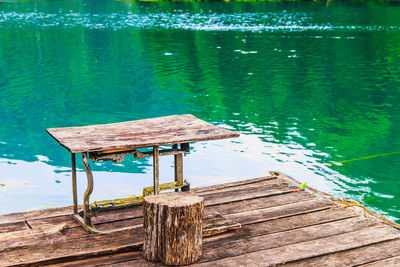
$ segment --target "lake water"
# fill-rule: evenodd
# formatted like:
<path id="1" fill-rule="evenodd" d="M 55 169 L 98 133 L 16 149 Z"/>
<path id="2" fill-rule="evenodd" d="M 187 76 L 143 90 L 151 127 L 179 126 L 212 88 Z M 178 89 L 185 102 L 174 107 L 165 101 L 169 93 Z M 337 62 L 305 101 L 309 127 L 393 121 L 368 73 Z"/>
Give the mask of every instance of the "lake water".
<path id="1" fill-rule="evenodd" d="M 288 2 L 147 2 L 125 1 L 20 1 L 2 0 L 0 6 L 0 182 L 0 213 L 71 204 L 70 154 L 45 133 L 45 128 L 108 123 L 177 114 L 191 113 L 204 120 L 241 133 L 241 138 L 192 144 L 192 153 L 184 158 L 184 174 L 193 186 L 198 186 L 263 176 L 271 170 L 281 171 L 308 185 L 335 195 L 357 200 L 372 210 L 400 221 L 400 3 Z M 121 164 L 93 164 L 95 187 L 92 200 L 108 199 L 141 193 L 141 188 L 152 185 L 152 160 L 126 160 Z M 165 182 L 173 179 L 172 157 L 161 158 L 161 181 Z M 83 194 L 86 181 L 82 166 L 78 160 L 79 195 Z M 362 158 L 383 154 L 387 155 L 346 162 L 334 166 L 328 163 Z"/>

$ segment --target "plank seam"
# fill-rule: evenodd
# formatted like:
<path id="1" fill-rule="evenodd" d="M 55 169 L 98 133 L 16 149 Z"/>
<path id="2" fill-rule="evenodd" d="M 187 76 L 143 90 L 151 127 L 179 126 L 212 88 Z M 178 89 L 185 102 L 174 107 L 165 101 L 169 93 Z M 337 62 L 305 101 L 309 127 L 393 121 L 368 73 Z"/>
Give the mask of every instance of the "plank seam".
<path id="1" fill-rule="evenodd" d="M 141 248 L 143 244 L 139 243 L 137 244 L 133 244 L 121 246 L 116 248 L 97 251 L 92 251 L 80 254 L 71 255 L 67 256 L 57 257 L 43 259 L 32 262 L 27 262 L 9 265 L 6 266 L 16 266 L 39 266 L 45 264 L 52 264 L 64 262 L 74 260 L 86 259 L 96 257 L 110 255 L 112 255 L 124 252 L 140 251 Z"/>
<path id="2" fill-rule="evenodd" d="M 289 231 L 294 230 L 296 230 L 308 227 L 324 224 L 329 223 L 331 223 L 343 220 L 350 219 L 358 217 L 362 217 L 361 216 L 356 214 L 352 214 L 351 216 L 335 219 L 328 220 L 321 223 L 316 222 L 305 226 L 303 226 L 292 228 L 285 230 L 281 230 L 269 233 L 270 234 L 280 233 Z M 204 238 L 203 241 L 205 243 L 214 243 L 213 237 L 206 237 L 208 238 Z M 253 235 L 254 237 L 258 236 L 262 236 L 264 234 L 256 234 L 258 235 Z M 264 222 L 257 222 L 253 224 L 255 224 L 262 223 L 266 223 Z M 252 224 L 243 226 L 244 229 L 247 226 L 249 226 Z M 318 211 L 314 211 L 310 213 L 316 212 L 320 212 Z M 278 220 L 280 219 L 282 218 L 278 218 Z"/>
<path id="3" fill-rule="evenodd" d="M 27 220 L 24 220 L 24 222 L 27 226 L 29 229 L 33 229 L 31 225 L 29 224 Z"/>
<path id="4" fill-rule="evenodd" d="M 268 207 L 263 207 L 252 209 L 251 209 L 245 211 L 254 211 L 269 208 L 276 207 L 280 207 L 288 204 L 299 203 L 312 200 L 312 198 L 305 198 L 298 201 L 293 200 L 293 202 L 289 202 L 284 204 Z M 126 221 L 124 220 L 138 219 L 143 217 L 141 214 L 140 216 L 128 217 L 126 218 L 109 221 L 95 222 L 95 225 L 100 225 L 112 223 L 117 222 Z M 205 207 L 212 207 L 219 206 L 228 205 L 231 203 L 237 202 L 238 201 L 229 201 L 224 203 L 208 205 L 206 203 Z M 254 197 L 249 200 L 255 199 L 272 197 L 275 195 L 266 195 L 268 196 Z M 241 212 L 233 213 L 223 213 L 223 211 L 218 212 L 222 215 L 228 215 L 237 214 Z M 282 194 L 287 194 L 292 193 L 299 192 L 302 190 L 287 192 L 286 192 Z M 245 199 L 243 200 L 239 200 L 238 202 L 243 201 L 249 199 Z"/>
<path id="5" fill-rule="evenodd" d="M 265 265 L 268 266 L 278 266 L 290 263 L 299 262 L 328 255 L 346 251 L 361 248 L 367 246 L 378 244 L 383 242 L 395 240 L 400 239 L 397 235 L 397 237 L 393 237 L 385 240 L 383 241 L 374 242 L 369 244 L 353 247 L 349 249 L 340 249 L 336 251 L 323 253 L 317 255 L 305 257 L 305 258 L 293 260 L 289 260 L 284 262 L 276 263 L 272 265 Z M 218 261 L 229 258 L 233 258 L 257 252 L 266 251 L 273 249 L 279 248 L 280 247 L 275 247 L 273 248 L 272 248 L 257 250 L 251 252 L 233 256 L 222 257 L 214 260 L 208 261 L 204 261 L 204 263 L 210 263 Z M 334 234 L 318 238 L 311 240 L 312 241 L 327 238 L 334 236 L 338 235 L 337 234 Z M 363 227 L 356 231 L 347 232 L 342 234 L 348 234 L 354 232 L 356 232 L 360 230 L 370 228 L 371 226 L 365 226 L 367 227 Z M 282 247 L 297 244 L 303 243 L 305 241 L 299 241 L 301 242 L 296 242 L 282 246 Z M 372 225 L 372 228 L 374 226 L 381 225 L 378 223 L 376 225 Z M 311 241 L 306 241 L 306 242 L 310 242 Z"/>
<path id="6" fill-rule="evenodd" d="M 248 181 L 242 182 L 244 181 L 231 182 L 232 184 L 228 186 L 223 186 L 224 184 L 215 185 L 205 186 L 206 187 L 216 187 L 216 189 L 215 190 L 228 188 L 241 186 L 244 185 L 253 184 L 271 180 L 278 180 L 278 177 L 270 176 L 265 176 L 267 177 L 262 177 L 246 180 Z M 206 189 L 203 188 L 205 187 L 198 187 L 196 188 L 190 189 L 195 192 L 206 192 L 214 190 L 212 188 Z M 228 184 L 230 183 L 225 183 Z"/>
<path id="7" fill-rule="evenodd" d="M 282 207 L 286 205 L 290 205 L 296 203 L 301 203 L 312 200 L 312 198 L 306 199 L 307 198 L 297 201 L 293 200 L 293 202 L 290 202 L 283 204 L 273 206 L 265 207 L 258 207 L 254 209 L 246 209 L 246 213 L 248 211 L 254 211 L 261 210 L 265 209 L 278 207 Z M 223 215 L 232 215 L 241 213 L 244 211 L 240 212 L 228 213 L 223 213 L 223 211 L 220 213 Z M 268 196 L 264 198 L 268 198 L 270 196 Z M 220 204 L 223 205 L 228 205 L 226 204 Z M 292 191 L 291 193 L 293 193 Z M 263 198 L 262 196 L 261 198 Z"/>
<path id="8" fill-rule="evenodd" d="M 326 207 L 322 207 L 309 210 L 290 214 L 283 215 L 266 219 L 259 219 L 252 222 L 246 223 L 242 223 L 242 225 L 248 225 L 260 223 L 269 221 L 278 219 L 291 217 L 301 215 L 310 213 L 319 211 L 326 210 L 331 208 L 331 206 L 324 206 Z"/>
<path id="9" fill-rule="evenodd" d="M 304 189 L 297 188 L 299 189 L 294 188 L 293 189 L 286 191 L 277 192 L 265 195 L 248 198 L 238 199 L 239 200 L 234 200 L 218 203 L 206 205 L 208 207 L 212 207 L 218 205 L 219 205 L 227 203 L 231 203 L 240 202 L 245 200 L 254 199 L 262 198 L 271 196 L 275 196 L 292 193 L 295 192 L 303 190 Z"/>
<path id="10" fill-rule="evenodd" d="M 282 233 L 305 228 L 314 226 L 318 225 L 322 225 L 339 221 L 352 219 L 358 217 L 362 217 L 358 215 L 356 215 L 354 216 L 344 218 L 336 219 L 331 220 L 320 223 L 315 223 L 304 226 L 297 227 L 288 229 L 286 230 L 282 230 L 266 234 L 254 235 L 254 237 L 259 236 L 267 235 L 272 234 Z M 371 224 L 374 225 L 378 225 L 378 223 L 374 224 Z M 315 211 L 316 213 L 317 212 L 319 211 Z M 311 213 L 315 212 L 314 211 L 312 212 Z M 356 231 L 358 230 L 353 230 Z M 369 227 L 368 225 L 369 228 L 371 225 Z"/>
<path id="11" fill-rule="evenodd" d="M 395 258 L 400 256 L 400 253 L 399 255 L 386 257 L 378 260 L 374 260 L 370 261 L 360 264 L 352 265 L 355 267 L 359 266 L 363 266 L 373 263 L 386 260 L 391 258 Z M 400 240 L 400 238 L 396 238 L 392 240 L 380 241 L 382 242 L 377 242 L 377 244 L 386 242 L 391 241 L 398 239 Z"/>
<path id="12" fill-rule="evenodd" d="M 338 253 L 354 250 L 361 248 L 375 245 L 380 244 L 386 242 L 392 241 L 398 239 L 400 239 L 399 237 L 395 237 L 382 241 L 375 242 L 368 244 L 359 246 L 348 249 L 344 249 L 335 251 L 336 252 L 325 253 L 314 256 L 312 256 L 296 260 L 289 261 L 282 263 L 278 264 L 280 265 L 283 264 L 299 262 L 316 258 L 328 255 L 332 255 Z M 369 263 L 364 263 L 360 265 L 351 265 L 354 266 L 361 266 Z M 369 227 L 364 227 L 367 228 Z M 363 229 L 365 228 L 360 228 Z M 387 257 L 390 258 L 392 257 Z M 371 261 L 374 262 L 376 261 Z"/>
<path id="13" fill-rule="evenodd" d="M 56 215 L 54 216 L 40 217 L 26 218 L 18 220 L 2 223 L 0 223 L 0 228 L 3 225 L 11 224 L 24 223 L 24 224 L 29 222 L 27 221 L 43 220 L 56 218 L 63 217 L 68 217 L 68 216 L 72 218 L 73 213 L 71 212 L 72 213 Z"/>
<path id="14" fill-rule="evenodd" d="M 95 267 L 110 266 L 117 264 L 125 263 L 129 262 L 133 262 L 134 264 L 134 262 L 140 260 L 138 259 L 128 259 L 124 260 L 112 262 L 111 264 L 106 264 L 94 265 Z"/>

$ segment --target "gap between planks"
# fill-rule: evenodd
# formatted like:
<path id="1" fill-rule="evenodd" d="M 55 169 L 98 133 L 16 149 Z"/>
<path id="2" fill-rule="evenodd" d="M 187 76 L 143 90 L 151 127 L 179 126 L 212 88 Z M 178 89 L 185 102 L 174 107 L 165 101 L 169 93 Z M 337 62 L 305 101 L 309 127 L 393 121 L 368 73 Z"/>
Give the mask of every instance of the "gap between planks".
<path id="1" fill-rule="evenodd" d="M 56 243 L 60 245 L 63 244 L 65 245 L 61 245 L 64 247 L 70 243 L 79 243 L 85 241 L 84 244 L 88 242 L 90 242 L 88 241 L 94 239 L 95 235 L 87 235 L 89 236 L 74 238 L 67 241 L 66 239 L 63 243 L 62 241 Z M 89 253 L 85 256 L 93 255 L 102 254 L 99 252 L 92 252 L 94 253 Z M 108 253 L 107 248 L 98 248 L 101 250 L 105 250 L 102 252 L 103 254 Z M 138 246 L 140 245 L 142 240 L 141 239 L 135 242 L 137 242 L 136 246 Z M 116 250 L 121 250 L 123 249 L 120 244 L 118 245 L 120 245 L 118 249 L 113 249 Z M 74 257 L 80 258 L 78 257 L 83 257 L 83 253 L 82 255 L 77 255 Z M 73 250 L 70 249 L 68 253 L 73 254 Z M 129 243 L 125 244 L 129 247 L 130 245 L 131 247 L 131 243 L 127 242 Z M 35 247 L 34 252 L 38 251 L 37 250 Z M 60 255 L 60 258 L 62 258 L 62 255 Z M 131 239 L 133 237 L 132 235 Z"/>
<path id="2" fill-rule="evenodd" d="M 224 209 L 219 206 L 229 203 L 235 205 L 231 203 L 237 202 L 240 206 L 240 201 L 248 200 L 253 202 L 253 199 L 271 197 L 296 192 L 303 191 L 299 188 L 293 188 L 287 189 L 287 187 L 273 185 L 271 186 L 254 189 L 250 192 L 246 191 L 246 189 L 238 190 L 234 190 L 235 196 L 227 192 L 214 193 L 213 197 L 209 196 L 205 196 L 205 207 L 214 206 L 220 211 Z M 96 225 L 122 220 L 138 218 L 142 217 L 141 205 L 136 207 L 117 211 L 103 213 L 104 216 L 95 217 L 93 220 Z M 58 224 L 67 221 L 78 228 L 78 224 L 72 219 L 72 214 L 67 215 L 63 215 L 51 217 L 39 218 L 28 220 L 29 224 L 34 228 L 43 223 L 49 224 L 51 223 Z M 212 200 L 216 198 L 219 200 Z"/>
<path id="3" fill-rule="evenodd" d="M 192 265 L 195 266 L 270 266 L 274 266 L 289 263 L 288 266 L 291 266 L 290 262 L 326 255 L 340 251 L 345 251 L 351 249 L 363 247 L 369 245 L 378 244 L 385 240 L 398 240 L 399 234 L 397 231 L 393 232 L 393 228 L 386 226 L 379 225 L 348 233 L 330 236 L 310 241 L 302 242 L 265 250 L 258 251 L 237 256 L 220 259 L 213 261 L 200 262 Z M 131 261 L 127 259 L 118 259 L 116 255 L 108 265 L 117 266 L 164 266 L 161 264 L 148 262 L 142 258 L 138 257 Z M 302 266 L 331 266 L 329 265 L 299 265 Z M 240 246 L 235 249 L 240 250 Z M 95 266 L 101 266 L 99 263 Z"/>
<path id="4" fill-rule="evenodd" d="M 261 224 L 257 224 L 257 226 L 250 225 L 238 230 L 239 235 L 241 232 L 245 233 L 249 233 L 254 236 L 260 234 L 264 234 L 274 229 L 274 225 L 276 226 L 280 226 L 280 230 L 284 230 L 285 227 L 290 229 L 291 226 L 299 227 L 301 226 L 292 223 L 292 218 L 286 218 L 281 220 L 282 222 L 281 224 L 279 219 L 274 222 L 270 221 L 265 223 L 265 225 Z M 353 215 L 345 210 L 338 210 L 330 214 L 325 211 L 319 212 L 319 215 L 315 213 L 313 217 L 309 214 L 305 215 L 300 219 L 303 219 L 299 222 L 305 224 L 310 223 L 317 223 L 316 220 L 326 221 L 327 220 L 331 220 L 335 221 L 341 218 L 347 218 Z M 211 245 L 215 242 L 215 238 L 213 241 L 213 237 L 204 239 L 204 248 Z M 229 240 L 220 240 L 216 246 L 221 246 L 221 242 L 223 244 Z M 253 232 L 248 231 L 253 227 Z M 260 231 L 256 234 L 254 231 Z M 317 217 L 318 219 L 314 219 Z M 112 257 L 115 258 L 115 256 Z"/>
<path id="5" fill-rule="evenodd" d="M 243 255 L 222 259 L 210 262 L 196 264 L 195 266 L 229 266 L 246 265 L 250 266 L 258 263 L 263 262 L 264 266 L 272 266 L 302 259 L 306 259 L 359 247 L 384 241 L 398 239 L 400 235 L 399 231 L 386 225 L 378 225 L 352 232 L 313 240 L 309 241 L 292 244 L 280 247 L 250 253 Z"/>
<path id="6" fill-rule="evenodd" d="M 0 215 L 0 228 L 7 224 L 17 223 L 21 223 L 27 220 L 31 220 L 47 218 L 60 217 L 74 214 L 72 205 L 67 207 L 64 207 L 48 209 L 37 210 L 29 211 Z M 229 187 L 239 187 L 264 181 L 272 180 L 274 181 L 278 178 L 271 176 L 266 176 L 268 177 L 263 177 L 234 182 L 224 184 L 220 184 L 211 186 L 192 189 L 194 191 L 204 192 L 210 190 L 217 190 L 223 188 L 225 184 Z"/>
<path id="7" fill-rule="evenodd" d="M 344 251 L 336 252 L 331 254 L 304 260 L 297 261 L 287 264 L 288 267 L 309 266 L 329 266 L 333 267 L 350 266 L 362 266 L 366 264 L 377 262 L 400 255 L 400 239 L 395 239 L 393 240 L 385 241 L 367 245 L 352 249 Z M 383 266 L 390 266 L 388 265 L 380 265 Z"/>

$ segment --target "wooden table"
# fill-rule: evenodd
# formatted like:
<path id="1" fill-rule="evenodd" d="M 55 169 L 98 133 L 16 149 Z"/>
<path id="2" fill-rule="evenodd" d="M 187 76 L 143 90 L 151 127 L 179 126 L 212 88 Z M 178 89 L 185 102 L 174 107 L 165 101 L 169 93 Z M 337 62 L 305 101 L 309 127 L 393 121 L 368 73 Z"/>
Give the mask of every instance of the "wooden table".
<path id="1" fill-rule="evenodd" d="M 239 134 L 213 125 L 197 118 L 192 115 L 177 115 L 117 123 L 76 127 L 51 128 L 46 131 L 59 143 L 71 153 L 72 179 L 73 194 L 74 216 L 79 223 L 87 230 L 94 233 L 104 233 L 93 226 L 91 219 L 97 212 L 106 210 L 134 205 L 141 201 L 144 195 L 153 193 L 158 194 L 160 190 L 176 189 L 189 190 L 189 183 L 183 180 L 183 154 L 189 152 L 189 142 L 195 142 L 238 137 Z M 133 154 L 135 158 L 153 157 L 153 186 L 143 190 L 143 196 L 139 197 L 106 201 L 100 201 L 89 205 L 89 199 L 93 189 L 93 177 L 88 160 L 101 162 L 108 161 L 120 162 L 129 154 Z M 87 176 L 87 187 L 83 197 L 83 210 L 78 212 L 78 207 L 76 183 L 76 162 L 75 153 L 81 153 L 83 165 Z M 175 182 L 159 185 L 159 156 L 174 154 Z M 136 149 L 152 147 L 152 151 L 144 152 Z M 168 146 L 172 145 L 172 149 L 159 149 L 160 146 Z M 128 229 L 121 228 L 112 231 Z"/>

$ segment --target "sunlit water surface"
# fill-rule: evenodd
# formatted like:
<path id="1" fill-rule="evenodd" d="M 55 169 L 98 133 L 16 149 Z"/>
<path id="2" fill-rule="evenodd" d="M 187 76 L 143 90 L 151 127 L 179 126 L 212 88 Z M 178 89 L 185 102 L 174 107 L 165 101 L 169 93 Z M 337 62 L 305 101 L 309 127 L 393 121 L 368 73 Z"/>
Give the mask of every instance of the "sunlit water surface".
<path id="1" fill-rule="evenodd" d="M 271 170 L 281 171 L 309 185 L 332 194 L 356 200 L 373 210 L 396 220 L 400 220 L 400 162 L 400 37 L 400 5 L 387 3 L 329 3 L 289 2 L 278 3 L 162 2 L 157 3 L 122 1 L 15 1 L 0 2 L 0 185 L 0 214 L 28 209 L 71 205 L 70 155 L 45 133 L 45 128 L 107 123 L 176 114 L 191 113 L 204 120 L 241 133 L 238 139 L 195 143 L 191 145 L 192 151 L 184 160 L 185 178 L 197 186 L 264 176 Z M 94 164 L 95 188 L 92 200 L 108 199 L 140 193 L 143 187 L 151 185 L 152 161 L 129 159 L 120 164 Z M 172 157 L 161 158 L 161 181 L 166 182 L 173 178 Z M 78 162 L 79 196 L 85 188 L 85 174 Z M 327 163 L 354 159 L 388 153 L 393 154 L 332 165 Z"/>

